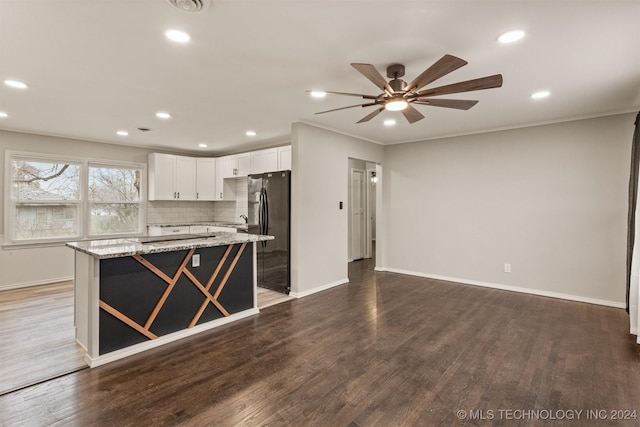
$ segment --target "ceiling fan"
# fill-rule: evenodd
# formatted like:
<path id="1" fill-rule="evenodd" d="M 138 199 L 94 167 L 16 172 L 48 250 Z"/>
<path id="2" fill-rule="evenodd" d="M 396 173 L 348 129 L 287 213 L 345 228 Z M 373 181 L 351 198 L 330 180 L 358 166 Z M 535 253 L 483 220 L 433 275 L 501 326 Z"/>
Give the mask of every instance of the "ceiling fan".
<path id="1" fill-rule="evenodd" d="M 405 75 L 405 67 L 401 64 L 394 64 L 387 67 L 387 77 L 392 79 L 388 83 L 372 64 L 350 63 L 353 67 L 383 91 L 380 95 L 370 95 L 353 93 L 328 91 L 324 93 L 360 97 L 371 102 L 333 109 L 316 113 L 321 114 L 356 107 L 362 107 L 377 106 L 377 109 L 361 119 L 357 123 L 367 122 L 384 110 L 395 111 L 401 111 L 409 123 L 415 123 L 425 117 L 411 104 L 420 105 L 425 105 L 466 110 L 474 106 L 479 101 L 473 100 L 443 99 L 431 98 L 436 96 L 501 87 L 503 82 L 502 75 L 498 74 L 424 90 L 420 89 L 442 77 L 467 64 L 465 60 L 447 54 L 418 76 L 408 84 L 400 78 Z"/>

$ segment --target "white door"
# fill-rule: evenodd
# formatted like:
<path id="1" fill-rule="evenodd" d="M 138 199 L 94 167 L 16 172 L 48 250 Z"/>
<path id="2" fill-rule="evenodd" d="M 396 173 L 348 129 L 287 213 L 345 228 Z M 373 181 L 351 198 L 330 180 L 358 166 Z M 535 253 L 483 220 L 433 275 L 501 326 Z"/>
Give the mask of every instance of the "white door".
<path id="1" fill-rule="evenodd" d="M 351 226 L 351 256 L 354 260 L 363 258 L 365 255 L 365 237 L 366 233 L 365 220 L 365 171 L 356 169 L 352 169 L 351 174 Z"/>

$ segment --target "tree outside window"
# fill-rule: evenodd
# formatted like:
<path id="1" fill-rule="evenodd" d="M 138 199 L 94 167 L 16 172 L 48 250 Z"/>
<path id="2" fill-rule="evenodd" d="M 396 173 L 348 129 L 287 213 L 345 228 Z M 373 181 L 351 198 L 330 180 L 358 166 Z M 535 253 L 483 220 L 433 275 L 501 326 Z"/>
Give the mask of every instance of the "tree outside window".
<path id="1" fill-rule="evenodd" d="M 12 242 L 64 241 L 94 236 L 121 235 L 141 232 L 143 226 L 142 191 L 143 185 L 144 165 L 116 165 L 90 162 L 79 159 L 70 161 L 57 159 L 45 155 L 7 152 L 10 167 L 11 179 L 9 183 L 9 233 Z"/>
<path id="2" fill-rule="evenodd" d="M 134 168 L 102 166 L 89 166 L 88 196 L 90 208 L 89 223 L 89 235 L 106 235 L 122 233 L 133 233 L 138 231 L 140 226 L 141 176 L 143 170 Z"/>
<path id="3" fill-rule="evenodd" d="M 11 197 L 14 208 L 14 218 L 13 235 L 15 240 L 45 239 L 59 237 L 75 237 L 81 234 L 78 221 L 80 204 L 80 165 L 76 164 L 44 161 L 13 159 L 12 164 L 12 188 Z"/>

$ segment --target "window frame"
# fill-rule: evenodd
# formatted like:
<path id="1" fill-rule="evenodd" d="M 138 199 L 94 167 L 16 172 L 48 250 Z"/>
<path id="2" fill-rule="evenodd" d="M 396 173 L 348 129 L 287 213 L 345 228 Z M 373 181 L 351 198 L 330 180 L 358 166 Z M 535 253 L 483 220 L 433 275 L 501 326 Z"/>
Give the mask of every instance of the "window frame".
<path id="1" fill-rule="evenodd" d="M 59 154 L 5 150 L 4 223 L 4 244 L 8 246 L 22 246 L 56 244 L 72 241 L 98 239 L 119 238 L 144 234 L 146 227 L 147 181 L 147 164 L 143 163 L 69 156 Z M 15 238 L 16 226 L 16 208 L 19 204 L 12 197 L 13 188 L 12 171 L 12 163 L 15 159 L 25 161 L 39 161 L 51 163 L 71 163 L 76 164 L 80 167 L 79 180 L 79 201 L 73 201 L 35 202 L 43 205 L 78 204 L 77 212 L 78 230 L 77 234 L 73 236 L 30 239 L 19 239 Z M 141 170 L 140 201 L 127 203 L 137 203 L 139 206 L 138 231 L 130 232 L 108 234 L 91 234 L 90 226 L 91 204 L 88 196 L 89 186 L 89 166 L 137 169 Z"/>
<path id="2" fill-rule="evenodd" d="M 103 161 L 87 161 L 86 200 L 86 236 L 91 239 L 96 239 L 108 237 L 127 236 L 136 235 L 142 233 L 146 225 L 146 217 L 144 208 L 146 200 L 144 189 L 146 180 L 146 168 L 142 168 L 138 166 L 133 166 L 129 164 L 123 164 L 107 163 Z M 92 167 L 99 168 L 128 169 L 141 171 L 140 190 L 138 201 L 103 201 L 99 202 L 91 201 L 89 195 L 89 172 Z M 91 234 L 91 214 L 93 206 L 102 204 L 117 204 L 138 205 L 138 230 L 131 232 L 124 232 L 112 234 Z"/>

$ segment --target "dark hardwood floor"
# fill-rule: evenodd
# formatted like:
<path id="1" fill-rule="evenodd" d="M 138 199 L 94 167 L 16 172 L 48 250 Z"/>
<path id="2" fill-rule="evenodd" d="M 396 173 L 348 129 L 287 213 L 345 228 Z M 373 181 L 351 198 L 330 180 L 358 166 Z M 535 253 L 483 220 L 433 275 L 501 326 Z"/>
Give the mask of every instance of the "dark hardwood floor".
<path id="1" fill-rule="evenodd" d="M 83 370 L 5 395 L 0 397 L 0 425 L 74 425 L 111 426 L 170 425 L 201 426 L 426 426 L 477 425 L 550 425 L 549 421 L 515 419 L 523 411 L 571 411 L 583 411 L 577 419 L 553 420 L 552 425 L 638 425 L 639 421 L 612 421 L 610 410 L 640 411 L 640 348 L 628 331 L 628 319 L 623 310 L 388 273 L 372 272 L 369 260 L 350 263 L 350 284 L 262 309 L 259 315 L 104 366 Z M 598 411 L 599 419 L 587 418 L 586 410 Z"/>

